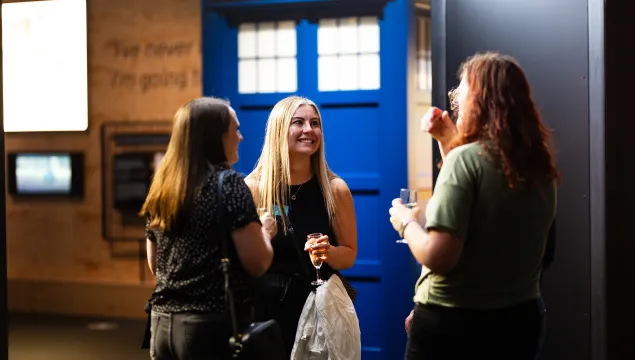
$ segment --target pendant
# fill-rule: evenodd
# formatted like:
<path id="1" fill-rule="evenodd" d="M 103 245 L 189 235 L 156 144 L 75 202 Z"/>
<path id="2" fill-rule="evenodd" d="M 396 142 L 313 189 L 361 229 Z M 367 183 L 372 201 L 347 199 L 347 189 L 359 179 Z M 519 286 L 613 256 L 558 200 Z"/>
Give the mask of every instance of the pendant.
<path id="1" fill-rule="evenodd" d="M 296 200 L 296 196 L 294 195 L 292 195 L 291 198 L 294 202 Z"/>

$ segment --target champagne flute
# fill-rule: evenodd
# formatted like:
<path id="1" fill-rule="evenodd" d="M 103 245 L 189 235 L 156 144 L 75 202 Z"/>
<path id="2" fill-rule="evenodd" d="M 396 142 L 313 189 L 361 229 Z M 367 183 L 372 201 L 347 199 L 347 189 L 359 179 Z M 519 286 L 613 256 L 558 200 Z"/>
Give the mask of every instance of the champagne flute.
<path id="1" fill-rule="evenodd" d="M 405 189 L 401 189 L 400 192 L 400 198 L 403 204 L 408 208 L 412 208 L 416 206 L 417 204 L 418 196 L 418 192 L 417 190 Z M 403 239 L 399 239 L 395 243 L 407 244 L 407 240 Z"/>
<path id="2" fill-rule="evenodd" d="M 324 260 L 326 260 L 326 253 L 327 249 L 316 249 L 318 250 L 317 254 L 313 254 L 313 250 L 309 250 L 309 254 L 311 259 L 311 261 L 316 270 L 316 280 L 310 283 L 313 285 L 319 286 L 325 283 L 320 276 L 320 269 L 322 265 Z M 307 241 L 312 239 L 316 239 L 321 237 L 324 235 L 320 233 L 314 233 L 307 235 Z"/>

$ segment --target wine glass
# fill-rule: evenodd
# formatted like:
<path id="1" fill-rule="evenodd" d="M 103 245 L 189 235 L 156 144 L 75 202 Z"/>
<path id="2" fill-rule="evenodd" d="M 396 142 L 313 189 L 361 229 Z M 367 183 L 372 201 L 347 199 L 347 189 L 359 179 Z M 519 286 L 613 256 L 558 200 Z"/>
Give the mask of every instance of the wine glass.
<path id="1" fill-rule="evenodd" d="M 416 206 L 418 198 L 418 194 L 417 190 L 405 189 L 401 189 L 400 192 L 400 198 L 404 206 L 408 208 L 412 208 Z M 395 242 L 397 243 L 406 244 L 408 240 L 402 239 L 400 239 Z"/>
<path id="2" fill-rule="evenodd" d="M 325 283 L 320 276 L 320 269 L 322 265 L 324 260 L 326 260 L 326 253 L 327 249 L 316 249 L 320 252 L 313 254 L 314 250 L 310 250 L 309 253 L 312 263 L 316 270 L 316 280 L 310 283 L 313 285 L 319 286 Z M 307 235 L 307 241 L 312 239 L 316 239 L 321 237 L 324 235 L 320 233 L 314 233 Z"/>

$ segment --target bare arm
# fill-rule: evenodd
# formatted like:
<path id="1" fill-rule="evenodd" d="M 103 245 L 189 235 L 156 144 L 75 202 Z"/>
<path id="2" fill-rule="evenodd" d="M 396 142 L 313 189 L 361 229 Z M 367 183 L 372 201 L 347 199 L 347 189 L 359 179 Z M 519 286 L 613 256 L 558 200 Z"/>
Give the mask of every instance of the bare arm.
<path id="1" fill-rule="evenodd" d="M 425 225 L 421 225 L 418 221 L 420 208 L 418 207 L 411 209 L 406 208 L 402 203 L 400 199 L 394 199 L 391 208 L 389 212 L 391 216 L 390 220 L 394 228 L 399 231 L 402 225 L 407 222 L 403 235 L 406 240 L 411 252 L 417 261 L 425 267 L 434 273 L 442 275 L 452 270 L 458 262 L 461 256 L 463 248 L 463 241 L 459 238 L 444 230 L 439 228 L 432 228 L 427 231 L 424 230 Z"/>
<path id="2" fill-rule="evenodd" d="M 416 260 L 435 274 L 444 275 L 453 269 L 458 262 L 461 256 L 463 248 L 463 241 L 444 231 L 431 230 L 427 232 L 416 222 L 412 222 L 406 226 L 404 233 L 404 238 L 408 241 L 408 245 L 412 253 Z"/>
<path id="3" fill-rule="evenodd" d="M 436 274 L 445 274 L 453 269 L 460 259 L 470 224 L 472 206 L 475 196 L 475 186 L 479 180 L 478 155 L 474 152 L 460 151 L 455 149 L 449 153 L 438 177 L 433 196 L 427 203 L 426 212 L 425 230 L 417 221 L 420 208 L 407 209 L 399 198 L 394 199 L 389 212 L 391 216 L 390 220 L 394 229 L 398 231 L 402 230 L 411 252 L 418 262 Z M 403 230 L 402 225 L 407 224 Z"/>
<path id="4" fill-rule="evenodd" d="M 450 150 L 450 146 L 449 142 L 444 143 L 438 142 L 438 145 L 440 153 L 442 157 L 442 160 L 446 160 L 445 159 Z"/>
<path id="5" fill-rule="evenodd" d="M 331 180 L 331 188 L 334 193 L 337 210 L 333 220 L 333 228 L 339 246 L 333 246 L 329 251 L 327 262 L 333 268 L 339 270 L 351 268 L 354 264 L 357 253 L 357 236 L 356 217 L 352 195 L 345 181 L 339 178 Z"/>
<path id="6" fill-rule="evenodd" d="M 146 245 L 147 259 L 149 267 L 153 275 L 156 275 L 156 253 L 157 249 L 156 247 L 156 243 L 150 240 L 151 239 L 146 239 Z"/>
<path id="7" fill-rule="evenodd" d="M 255 277 L 260 277 L 265 273 L 271 264 L 273 257 L 273 251 L 270 243 L 271 237 L 263 230 L 266 219 L 261 217 L 262 224 L 255 220 L 239 226 L 234 225 L 231 235 L 239 260 L 244 269 L 251 275 Z M 232 191 L 239 191 L 239 194 L 234 192 L 234 196 L 240 196 L 239 202 L 241 207 L 245 207 L 243 211 L 256 211 L 253 207 L 253 197 L 248 188 L 240 177 L 232 177 L 230 181 L 238 181 L 241 183 L 236 183 L 237 188 Z"/>
<path id="8" fill-rule="evenodd" d="M 257 222 L 251 222 L 245 227 L 235 230 L 232 234 L 233 241 L 241 264 L 246 271 L 252 276 L 259 277 L 265 273 L 271 264 L 273 257 L 273 250 L 270 243 L 271 239 L 263 230 L 263 226 Z"/>

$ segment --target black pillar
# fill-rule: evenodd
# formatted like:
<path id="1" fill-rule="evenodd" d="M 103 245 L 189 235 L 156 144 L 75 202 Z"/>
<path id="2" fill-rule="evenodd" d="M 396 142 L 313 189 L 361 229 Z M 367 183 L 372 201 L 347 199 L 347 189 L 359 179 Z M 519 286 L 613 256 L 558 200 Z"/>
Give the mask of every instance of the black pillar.
<path id="1" fill-rule="evenodd" d="M 635 42 L 626 39 L 635 33 L 635 22 L 631 19 L 635 8 L 633 1 L 615 0 L 606 0 L 605 11 L 605 56 L 606 111 L 604 132 L 606 152 L 604 156 L 606 160 L 605 178 L 606 212 L 606 332 L 608 359 L 635 359 L 635 343 L 633 339 L 635 319 L 635 231 L 632 226 L 635 222 L 635 149 L 634 145 L 635 127 L 635 119 L 632 108 L 635 82 Z"/>
<path id="2" fill-rule="evenodd" d="M 632 174 L 635 164 L 634 153 L 626 140 L 635 127 L 629 107 L 631 81 L 621 81 L 618 88 L 611 88 L 610 73 L 631 71 L 632 58 L 624 58 L 625 48 L 634 46 L 627 39 L 633 28 L 626 19 L 612 24 L 611 11 L 605 16 L 604 12 L 614 1 L 615 14 L 630 14 L 618 0 L 480 0 L 432 0 L 433 60 L 442 64 L 433 64 L 433 105 L 447 108 L 447 91 L 459 82 L 456 75 L 460 63 L 475 52 L 493 50 L 515 56 L 525 70 L 531 83 L 536 101 L 547 125 L 554 130 L 558 164 L 563 176 L 563 185 L 559 188 L 555 261 L 544 277 L 543 291 L 548 310 L 548 335 L 541 359 L 606 360 L 606 335 L 621 333 L 610 323 L 620 321 L 612 302 L 628 299 L 632 308 L 633 285 L 625 285 L 627 259 L 635 256 L 635 231 L 627 232 L 627 226 L 635 221 L 633 210 L 635 198 L 628 190 L 635 185 Z M 608 344 L 619 341 L 625 356 L 628 347 L 634 346 L 632 341 L 609 339 Z M 605 120 L 605 95 L 609 114 L 613 108 L 621 113 Z M 620 326 L 632 328 L 633 319 L 625 315 Z M 605 27 L 609 34 L 607 41 L 609 60 L 605 66 Z M 609 91 L 605 92 L 605 67 L 608 75 Z M 623 301 L 620 311 L 633 313 Z M 620 54 L 613 56 L 614 65 L 610 64 L 612 50 Z M 621 94 L 612 100 L 611 92 Z M 619 289 L 612 286 L 612 282 L 622 285 Z M 630 284 L 635 284 L 634 276 L 630 276 Z M 630 169 L 623 169 L 627 164 L 633 164 Z M 635 358 L 618 356 L 614 359 Z M 610 123 L 619 122 L 621 128 Z M 612 199 L 610 191 L 617 193 Z"/>
<path id="3" fill-rule="evenodd" d="M 0 315 L 4 322 L 2 328 L 0 335 L 0 360 L 8 360 L 8 340 L 7 297 L 7 268 L 6 223 L 6 197 L 5 174 L 5 152 L 4 137 L 3 114 L 3 98 L 2 93 L 3 89 L 2 74 L 2 14 L 0 5 L 0 125 L 3 125 L 0 129 L 0 148 L 1 152 L 0 163 L 0 251 Z"/>

